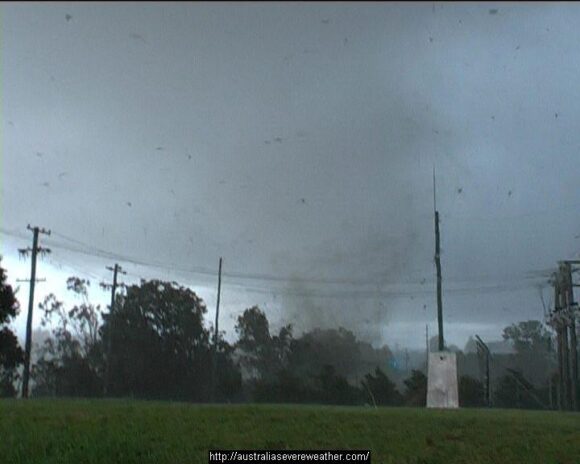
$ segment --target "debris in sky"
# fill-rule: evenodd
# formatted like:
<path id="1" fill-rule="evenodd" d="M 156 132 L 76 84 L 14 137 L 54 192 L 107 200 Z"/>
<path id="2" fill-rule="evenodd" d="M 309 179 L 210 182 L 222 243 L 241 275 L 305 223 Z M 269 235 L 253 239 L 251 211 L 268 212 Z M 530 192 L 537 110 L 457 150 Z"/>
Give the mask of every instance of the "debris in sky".
<path id="1" fill-rule="evenodd" d="M 164 148 L 160 146 L 155 148 L 157 149 L 155 150 L 160 151 L 164 150 Z"/>
<path id="2" fill-rule="evenodd" d="M 438 130 L 434 130 L 432 131 L 436 134 L 439 134 L 439 131 Z"/>
<path id="3" fill-rule="evenodd" d="M 268 145 L 271 144 L 270 140 L 265 140 L 264 143 Z"/>
<path id="4" fill-rule="evenodd" d="M 67 15 L 66 13 L 65 18 L 68 23 L 72 18 L 72 15 L 68 14 Z"/>
<path id="5" fill-rule="evenodd" d="M 324 24 L 329 24 L 329 19 L 323 19 L 320 21 Z"/>
<path id="6" fill-rule="evenodd" d="M 305 198 L 301 198 L 300 201 L 302 204 L 305 204 L 306 202 Z"/>
<path id="7" fill-rule="evenodd" d="M 511 197 L 513 192 L 511 191 L 513 190 L 509 190 L 508 192 L 508 196 L 510 196 Z"/>
<path id="8" fill-rule="evenodd" d="M 148 43 L 143 36 L 137 33 L 131 33 L 130 36 L 132 39 L 139 40 L 147 44 Z"/>
<path id="9" fill-rule="evenodd" d="M 430 36 L 429 38 L 429 42 L 432 43 L 433 43 L 433 39 L 434 41 L 433 37 Z"/>
<path id="10" fill-rule="evenodd" d="M 489 9 L 489 13 L 490 15 L 494 15 L 498 13 L 498 9 Z"/>
<path id="11" fill-rule="evenodd" d="M 558 118 L 558 114 L 556 111 L 555 116 L 556 120 Z"/>
<path id="12" fill-rule="evenodd" d="M 44 182 L 41 184 L 45 187 L 49 187 L 50 186 L 49 182 Z"/>
<path id="13" fill-rule="evenodd" d="M 492 120 L 495 120 L 495 116 L 493 114 L 491 117 Z"/>
<path id="14" fill-rule="evenodd" d="M 132 203 L 130 202 L 126 202 L 127 206 L 131 207 L 132 205 Z"/>
<path id="15" fill-rule="evenodd" d="M 175 192 L 172 188 L 170 191 L 170 193 L 172 193 L 175 197 Z"/>
<path id="16" fill-rule="evenodd" d="M 516 50 L 519 50 L 520 49 L 520 45 L 517 45 L 516 48 Z"/>
<path id="17" fill-rule="evenodd" d="M 457 190 L 457 193 L 460 194 L 463 192 L 463 188 L 461 187 L 460 186 Z"/>
<path id="18" fill-rule="evenodd" d="M 424 278 L 423 278 L 420 283 L 421 283 L 421 285 L 425 284 L 426 283 L 426 279 Z"/>
<path id="19" fill-rule="evenodd" d="M 40 158 L 43 156 L 43 153 L 39 152 L 36 152 L 36 156 Z"/>
<path id="20" fill-rule="evenodd" d="M 283 139 L 280 137 L 276 137 L 275 136 L 274 141 L 278 143 L 282 143 Z"/>
<path id="21" fill-rule="evenodd" d="M 344 45 L 347 45 L 348 41 L 348 39 L 346 36 L 343 41 Z"/>
<path id="22" fill-rule="evenodd" d="M 187 155 L 189 161 L 190 160 L 192 159 L 192 155 Z"/>
<path id="23" fill-rule="evenodd" d="M 62 172 L 58 174 L 58 178 L 61 179 L 69 173 L 67 172 Z"/>
<path id="24" fill-rule="evenodd" d="M 13 127 L 14 127 L 14 123 L 12 121 L 8 121 L 8 125 L 12 126 Z"/>
<path id="25" fill-rule="evenodd" d="M 220 180 L 219 183 L 221 185 L 223 185 L 227 182 L 224 180 Z"/>
<path id="26" fill-rule="evenodd" d="M 423 305 L 423 306 L 424 311 L 425 310 L 427 309 L 426 304 Z"/>

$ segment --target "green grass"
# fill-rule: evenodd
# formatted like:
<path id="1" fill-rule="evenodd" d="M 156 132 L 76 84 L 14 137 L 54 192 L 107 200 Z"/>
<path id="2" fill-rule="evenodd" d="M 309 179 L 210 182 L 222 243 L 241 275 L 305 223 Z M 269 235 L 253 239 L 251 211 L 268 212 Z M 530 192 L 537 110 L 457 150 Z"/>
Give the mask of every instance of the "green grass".
<path id="1" fill-rule="evenodd" d="M 543 463 L 580 463 L 580 415 L 571 413 L 495 410 L 431 410 L 407 408 L 364 408 L 275 405 L 242 405 L 222 406 L 112 400 L 1 400 L 0 405 L 0 460 L 1 464 L 18 463 L 57 463 L 62 464 L 101 463 L 105 464 L 122 463 L 208 463 L 208 448 L 244 449 L 372 449 L 372 463 Z"/>

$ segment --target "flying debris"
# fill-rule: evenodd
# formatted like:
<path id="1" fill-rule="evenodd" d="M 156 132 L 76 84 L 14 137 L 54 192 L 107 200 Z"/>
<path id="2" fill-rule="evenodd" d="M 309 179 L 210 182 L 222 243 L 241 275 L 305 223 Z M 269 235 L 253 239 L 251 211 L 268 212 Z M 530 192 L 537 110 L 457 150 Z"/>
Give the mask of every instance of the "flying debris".
<path id="1" fill-rule="evenodd" d="M 423 278 L 420 283 L 422 285 L 424 285 L 426 283 L 426 279 L 424 278 Z"/>
<path id="2" fill-rule="evenodd" d="M 508 196 L 511 197 L 513 192 L 511 191 L 513 190 L 509 190 L 508 192 Z"/>
<path id="3" fill-rule="evenodd" d="M 343 44 L 346 45 L 347 45 L 348 41 L 348 39 L 346 36 L 343 41 Z"/>
<path id="4" fill-rule="evenodd" d="M 43 186 L 48 188 L 50 185 L 50 183 L 48 182 L 43 182 L 42 184 Z"/>
<path id="5" fill-rule="evenodd" d="M 497 14 L 499 10 L 497 9 L 489 9 L 489 14 L 491 15 L 493 15 Z"/>
<path id="6" fill-rule="evenodd" d="M 13 127 L 14 127 L 14 123 L 12 121 L 8 121 L 8 125 L 12 126 Z"/>
<path id="7" fill-rule="evenodd" d="M 192 155 L 187 155 L 189 161 L 190 160 L 192 159 Z"/>
<path id="8" fill-rule="evenodd" d="M 274 141 L 278 143 L 282 143 L 283 139 L 280 137 L 276 137 L 275 136 Z"/>
<path id="9" fill-rule="evenodd" d="M 461 187 L 460 186 L 457 190 L 457 193 L 460 194 L 463 192 L 463 188 Z"/>
<path id="10" fill-rule="evenodd" d="M 130 202 L 126 202 L 127 206 L 131 207 L 132 205 L 132 203 Z"/>
<path id="11" fill-rule="evenodd" d="M 173 189 L 171 189 L 170 192 L 171 193 L 172 193 L 174 197 L 175 195 L 175 193 Z"/>
<path id="12" fill-rule="evenodd" d="M 72 18 L 72 15 L 68 14 L 67 15 L 66 13 L 65 18 L 68 23 Z"/>
<path id="13" fill-rule="evenodd" d="M 156 147 L 157 152 L 158 151 L 160 151 L 164 150 L 164 147 L 160 146 L 158 147 Z"/>
<path id="14" fill-rule="evenodd" d="M 425 310 L 427 309 L 426 304 L 423 305 L 423 306 L 424 311 Z"/>
<path id="15" fill-rule="evenodd" d="M 323 19 L 320 21 L 324 24 L 329 24 L 329 19 Z"/>
<path id="16" fill-rule="evenodd" d="M 493 114 L 491 117 L 492 120 L 495 120 L 495 116 Z"/>
<path id="17" fill-rule="evenodd" d="M 429 42 L 432 43 L 433 43 L 434 40 L 433 37 L 430 36 L 429 38 Z"/>
<path id="18" fill-rule="evenodd" d="M 227 182 L 224 180 L 220 180 L 219 183 L 221 185 L 223 185 Z"/>
<path id="19" fill-rule="evenodd" d="M 556 111 L 555 115 L 555 119 L 559 118 L 558 117 L 558 113 Z"/>
<path id="20" fill-rule="evenodd" d="M 265 140 L 264 143 L 268 145 L 272 143 L 271 142 L 270 140 Z"/>
<path id="21" fill-rule="evenodd" d="M 40 158 L 44 155 L 40 152 L 36 152 L 36 156 Z"/>
<path id="22" fill-rule="evenodd" d="M 141 41 L 147 44 L 148 43 L 143 36 L 137 33 L 131 33 L 130 36 L 130 38 Z"/>
<path id="23" fill-rule="evenodd" d="M 518 50 L 520 49 L 520 45 L 517 45 L 515 49 Z"/>
<path id="24" fill-rule="evenodd" d="M 300 201 L 302 204 L 305 204 L 306 202 L 305 198 L 301 198 Z"/>
<path id="25" fill-rule="evenodd" d="M 61 179 L 65 176 L 68 175 L 68 172 L 62 172 L 58 174 L 58 178 Z"/>

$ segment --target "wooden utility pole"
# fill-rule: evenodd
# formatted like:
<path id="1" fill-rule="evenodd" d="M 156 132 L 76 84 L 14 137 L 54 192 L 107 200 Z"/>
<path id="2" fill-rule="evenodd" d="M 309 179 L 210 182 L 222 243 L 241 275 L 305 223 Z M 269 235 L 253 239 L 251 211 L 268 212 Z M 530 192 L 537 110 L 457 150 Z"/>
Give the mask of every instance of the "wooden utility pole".
<path id="1" fill-rule="evenodd" d="M 563 410 L 565 402 L 563 376 L 564 378 L 563 365 L 563 354 L 562 333 L 563 325 L 561 321 L 560 283 L 560 276 L 557 272 L 554 276 L 554 309 L 551 315 L 550 324 L 556 331 L 557 354 L 558 372 L 558 396 L 557 400 L 559 410 Z"/>
<path id="2" fill-rule="evenodd" d="M 27 319 L 26 332 L 25 348 L 24 367 L 22 389 L 22 398 L 28 398 L 29 394 L 29 387 L 32 334 L 32 327 L 34 300 L 34 294 L 36 278 L 36 261 L 38 253 L 45 254 L 50 253 L 50 249 L 46 248 L 42 248 L 38 246 L 39 233 L 50 235 L 50 231 L 43 228 L 29 226 L 28 224 L 27 229 L 33 231 L 33 243 L 32 248 L 19 249 L 20 255 L 27 255 L 30 251 L 31 255 L 31 271 L 30 284 L 29 303 Z"/>
<path id="3" fill-rule="evenodd" d="M 111 319 L 115 306 L 116 291 L 119 284 L 117 280 L 118 276 L 118 273 L 125 274 L 127 273 L 122 269 L 121 266 L 116 263 L 113 267 L 108 266 L 105 268 L 113 272 L 113 281 L 112 285 L 101 283 L 101 287 L 106 288 L 111 288 L 111 300 L 109 314 L 109 323 L 111 325 Z M 109 325 L 109 330 L 107 345 L 107 354 L 105 368 L 105 375 L 103 389 L 103 393 L 105 397 L 109 393 L 110 385 L 110 364 L 112 344 L 112 332 Z"/>
<path id="4" fill-rule="evenodd" d="M 570 382 L 571 406 L 574 411 L 578 410 L 578 399 L 577 395 L 578 389 L 578 369 L 577 350 L 576 317 L 575 313 L 576 305 L 574 298 L 572 272 L 572 261 L 564 261 L 565 270 L 566 292 L 566 304 L 567 316 L 569 317 L 570 347 Z"/>
<path id="5" fill-rule="evenodd" d="M 444 342 L 442 306 L 442 281 L 440 255 L 440 241 L 439 218 L 439 214 L 436 208 L 436 192 L 435 173 L 435 169 L 433 169 L 433 183 L 435 230 L 435 256 L 437 287 L 437 307 L 438 329 L 438 347 L 439 351 L 443 351 L 445 346 Z"/>
<path id="6" fill-rule="evenodd" d="M 428 373 L 429 355 L 429 343 L 428 328 L 428 324 L 426 324 L 426 371 L 425 369 L 426 374 Z"/>
<path id="7" fill-rule="evenodd" d="M 218 278 L 217 299 L 216 306 L 215 325 L 214 332 L 213 355 L 212 359 L 211 388 L 211 395 L 213 401 L 216 397 L 215 392 L 217 385 L 217 359 L 219 328 L 219 311 L 221 291 L 222 258 L 220 256 L 219 263 Z"/>

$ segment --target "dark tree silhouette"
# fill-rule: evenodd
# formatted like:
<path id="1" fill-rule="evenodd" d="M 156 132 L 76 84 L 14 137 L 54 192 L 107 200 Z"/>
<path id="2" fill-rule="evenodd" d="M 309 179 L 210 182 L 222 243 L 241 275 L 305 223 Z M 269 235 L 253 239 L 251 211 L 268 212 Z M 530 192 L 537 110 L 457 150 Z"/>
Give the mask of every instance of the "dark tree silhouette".
<path id="1" fill-rule="evenodd" d="M 22 364 L 24 360 L 24 355 L 22 350 L 15 335 L 7 325 L 18 314 L 19 308 L 19 304 L 16 298 L 15 292 L 7 282 L 7 274 L 5 269 L 0 266 L 0 397 L 12 397 L 16 396 L 16 392 L 15 383 L 18 378 L 18 366 Z M 0 262 L 2 258 L 0 255 Z"/>

